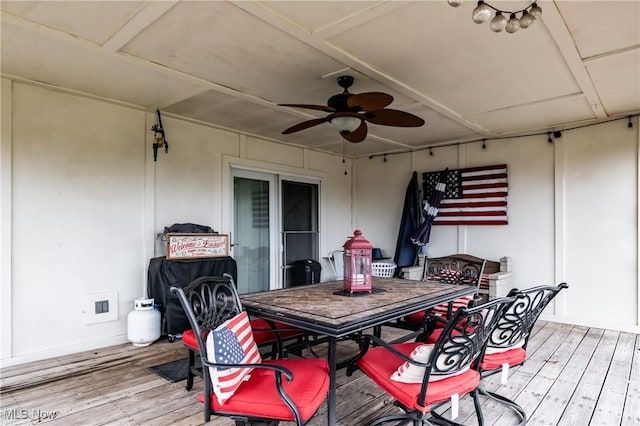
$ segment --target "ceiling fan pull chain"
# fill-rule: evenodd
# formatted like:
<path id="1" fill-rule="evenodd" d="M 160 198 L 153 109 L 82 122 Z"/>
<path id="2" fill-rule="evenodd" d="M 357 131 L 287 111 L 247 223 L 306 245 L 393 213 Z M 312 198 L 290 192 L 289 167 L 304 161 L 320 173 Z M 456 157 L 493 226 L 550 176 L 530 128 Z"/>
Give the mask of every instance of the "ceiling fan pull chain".
<path id="1" fill-rule="evenodd" d="M 343 144 L 343 151 L 342 162 L 344 166 L 344 175 L 347 175 L 346 164 L 345 156 L 346 154 L 346 140 L 343 136 L 342 140 Z"/>

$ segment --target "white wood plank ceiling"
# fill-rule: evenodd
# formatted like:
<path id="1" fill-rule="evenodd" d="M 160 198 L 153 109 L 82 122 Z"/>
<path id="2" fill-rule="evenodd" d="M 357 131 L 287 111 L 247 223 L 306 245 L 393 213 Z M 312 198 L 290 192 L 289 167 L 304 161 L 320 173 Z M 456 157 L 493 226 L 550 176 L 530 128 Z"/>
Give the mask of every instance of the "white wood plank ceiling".
<path id="1" fill-rule="evenodd" d="M 347 155 L 356 157 L 387 152 L 412 150 L 449 143 L 551 130 L 640 113 L 640 1 L 540 1 L 542 19 L 514 34 L 490 32 L 488 24 L 476 25 L 470 18 L 475 2 L 467 0 L 458 8 L 451 8 L 445 0 L 419 1 L 9 1 L 1 1 L 1 66 L 2 76 L 45 83 L 190 118 L 282 142 L 335 153 L 343 152 L 341 136 L 327 123 L 289 135 L 280 132 L 302 120 L 325 116 L 325 112 L 281 107 L 278 103 L 325 104 L 330 96 L 343 90 L 336 84 L 336 76 L 348 73 L 356 78 L 351 93 L 383 91 L 396 98 L 389 107 L 413 113 L 427 121 L 421 128 L 405 128 L 371 125 L 365 141 L 347 146 Z M 493 1 L 488 2 L 505 10 L 520 10 L 529 4 L 528 0 Z"/>

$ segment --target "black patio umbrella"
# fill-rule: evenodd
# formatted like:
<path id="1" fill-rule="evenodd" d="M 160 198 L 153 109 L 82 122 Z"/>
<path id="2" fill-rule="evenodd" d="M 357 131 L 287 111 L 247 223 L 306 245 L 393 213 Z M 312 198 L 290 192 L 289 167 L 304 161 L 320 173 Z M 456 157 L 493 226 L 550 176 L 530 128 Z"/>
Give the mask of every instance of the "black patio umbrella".
<path id="1" fill-rule="evenodd" d="M 431 229 L 434 220 L 438 213 L 438 209 L 441 201 L 444 197 L 446 186 L 446 177 L 449 169 L 446 169 L 440 173 L 439 180 L 431 194 L 423 209 L 424 220 L 410 239 L 416 246 L 424 246 L 429 242 Z"/>
<path id="2" fill-rule="evenodd" d="M 394 263 L 397 265 L 396 276 L 402 268 L 416 265 L 418 251 L 416 246 L 412 243 L 411 238 L 418 228 L 421 217 L 419 190 L 417 172 L 414 171 L 406 190 L 402 214 L 394 258 Z"/>

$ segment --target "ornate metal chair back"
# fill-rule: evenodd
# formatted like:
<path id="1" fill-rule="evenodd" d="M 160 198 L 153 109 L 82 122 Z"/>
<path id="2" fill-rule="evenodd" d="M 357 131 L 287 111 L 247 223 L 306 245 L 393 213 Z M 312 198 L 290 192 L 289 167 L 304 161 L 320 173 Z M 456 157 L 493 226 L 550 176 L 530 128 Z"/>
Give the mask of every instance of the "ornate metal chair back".
<path id="1" fill-rule="evenodd" d="M 540 315 L 548 305 L 557 295 L 563 289 L 568 288 L 567 283 L 562 283 L 556 286 L 540 286 L 522 290 L 512 289 L 507 296 L 512 297 L 518 296 L 515 301 L 503 314 L 499 320 L 496 328 L 490 337 L 488 345 L 495 348 L 508 348 L 521 343 L 523 348 L 526 348 L 532 329 Z"/>
<path id="2" fill-rule="evenodd" d="M 198 341 L 201 356 L 205 350 L 205 341 L 209 332 L 227 320 L 242 312 L 242 306 L 231 275 L 225 273 L 223 277 L 201 277 L 196 279 L 184 288 L 172 287 L 171 291 L 176 294 L 185 312 Z"/>
<path id="3" fill-rule="evenodd" d="M 486 260 L 482 259 L 477 261 L 454 256 L 426 259 L 423 274 L 423 280 L 436 281 L 448 284 L 459 285 L 471 285 L 479 287 L 486 262 Z"/>
<path id="4" fill-rule="evenodd" d="M 420 399 L 421 403 L 425 401 L 429 377 L 440 375 L 449 375 L 463 372 L 472 366 L 474 361 L 481 357 L 488 341 L 503 313 L 514 301 L 514 297 L 505 297 L 471 308 L 459 308 L 448 322 L 434 346 L 423 381 Z"/>

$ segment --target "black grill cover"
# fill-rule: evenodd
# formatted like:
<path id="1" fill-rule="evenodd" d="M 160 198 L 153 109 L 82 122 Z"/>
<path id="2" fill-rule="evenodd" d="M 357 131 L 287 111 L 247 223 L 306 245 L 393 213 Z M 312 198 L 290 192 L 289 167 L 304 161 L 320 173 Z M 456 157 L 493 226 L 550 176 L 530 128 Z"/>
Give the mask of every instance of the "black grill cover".
<path id="1" fill-rule="evenodd" d="M 237 282 L 237 268 L 236 261 L 231 257 L 199 259 L 167 260 L 164 256 L 150 259 L 148 271 L 148 280 L 147 287 L 148 297 L 154 298 L 154 303 L 158 305 L 162 316 L 162 334 L 177 335 L 189 329 L 190 325 L 177 297 L 170 292 L 170 287 L 174 285 L 183 288 L 195 279 L 204 276 L 221 276 L 225 273 L 230 274 Z"/>

